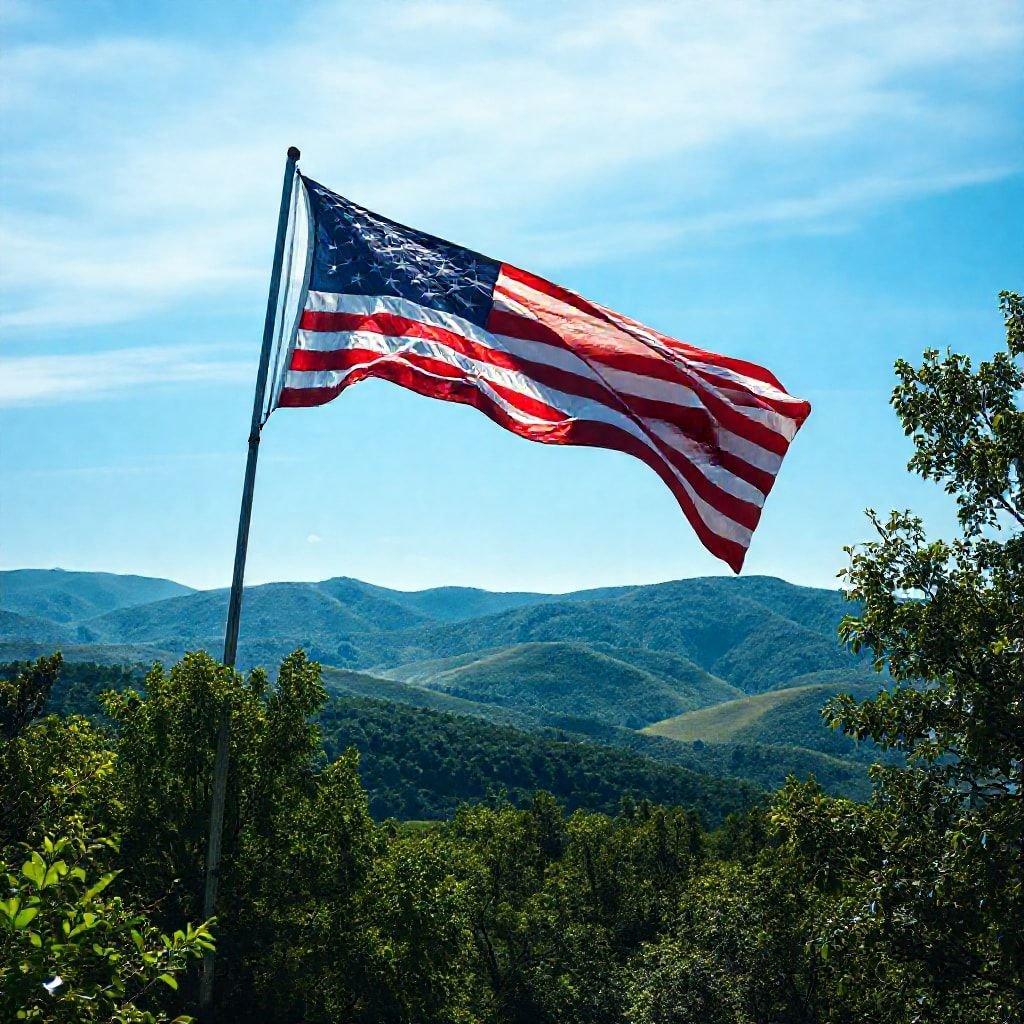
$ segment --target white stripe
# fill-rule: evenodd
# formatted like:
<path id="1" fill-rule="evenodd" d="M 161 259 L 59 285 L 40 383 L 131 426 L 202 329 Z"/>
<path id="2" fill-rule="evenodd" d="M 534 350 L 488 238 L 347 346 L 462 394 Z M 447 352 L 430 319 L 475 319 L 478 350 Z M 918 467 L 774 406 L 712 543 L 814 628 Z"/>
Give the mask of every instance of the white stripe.
<path id="1" fill-rule="evenodd" d="M 583 359 L 569 350 L 558 346 L 492 333 L 464 318 L 397 297 L 309 293 L 317 296 L 315 304 L 307 303 L 307 309 L 316 312 L 348 312 L 363 315 L 387 313 L 440 328 L 514 357 L 529 360 L 583 376 L 600 384 L 604 384 L 599 374 Z M 338 339 L 352 332 L 299 331 L 298 349 L 330 352 L 347 346 Z"/>
<path id="2" fill-rule="evenodd" d="M 626 431 L 650 448 L 669 469 L 691 498 L 701 518 L 712 532 L 745 546 L 749 545 L 751 532 L 702 499 L 677 469 L 668 462 L 642 428 L 630 418 L 597 401 L 550 388 L 520 373 L 470 358 L 436 341 L 406 337 L 394 338 L 374 332 L 338 332 L 349 334 L 351 341 L 346 348 L 357 348 L 380 353 L 383 360 L 390 361 L 406 352 L 443 361 L 457 370 L 504 408 L 507 404 L 487 384 L 494 383 L 544 403 L 568 418 L 609 424 Z M 359 367 L 330 371 L 288 371 L 285 387 L 299 389 L 339 387 L 354 371 L 373 366 L 372 362 Z M 524 422 L 552 426 L 552 421 L 531 417 L 519 410 L 517 418 Z M 433 375 L 414 366 L 415 371 Z"/>
<path id="3" fill-rule="evenodd" d="M 685 408 L 705 409 L 714 420 L 713 415 L 693 389 L 678 383 L 615 368 L 602 363 L 601 374 L 615 390 L 638 397 L 667 403 Z"/>
<path id="4" fill-rule="evenodd" d="M 730 388 L 720 387 L 701 379 L 697 387 L 706 387 L 734 409 L 736 413 L 761 424 L 784 438 L 788 442 L 793 440 L 798 428 L 796 421 L 772 409 L 742 404 L 750 400 L 750 395 Z M 735 395 L 744 401 L 738 402 L 728 396 Z"/>
<path id="5" fill-rule="evenodd" d="M 757 378 L 748 376 L 716 363 L 705 362 L 696 358 L 694 362 L 699 362 L 703 371 L 733 382 L 739 383 L 761 397 L 789 405 L 802 405 L 801 400 L 790 395 Z"/>
<path id="6" fill-rule="evenodd" d="M 783 460 L 783 456 L 765 449 L 743 437 L 721 427 L 716 434 L 716 443 L 723 449 L 738 457 L 752 466 L 774 476 L 778 473 Z"/>
<path id="7" fill-rule="evenodd" d="M 644 421 L 646 427 L 664 443 L 677 452 L 697 468 L 705 478 L 738 499 L 761 508 L 766 497 L 757 487 L 738 477 L 715 461 L 707 447 L 694 440 L 673 424 L 662 420 L 648 419 Z"/>
<path id="8" fill-rule="evenodd" d="M 338 332 L 335 337 L 348 339 L 341 348 L 371 351 L 388 358 L 401 357 L 407 354 L 443 361 L 459 371 L 469 380 L 476 381 L 481 379 L 496 383 L 539 401 L 551 404 L 546 396 L 547 389 L 522 373 L 469 357 L 436 340 L 401 336 L 390 336 L 371 331 Z M 350 371 L 346 370 L 289 371 L 296 381 L 294 387 L 335 387 Z"/>
<path id="9" fill-rule="evenodd" d="M 346 312 L 364 315 L 371 315 L 382 312 L 430 323 L 484 344 L 489 344 L 490 334 L 483 328 L 469 320 L 451 313 L 418 304 L 400 297 L 309 291 L 305 309 L 312 312 Z"/>

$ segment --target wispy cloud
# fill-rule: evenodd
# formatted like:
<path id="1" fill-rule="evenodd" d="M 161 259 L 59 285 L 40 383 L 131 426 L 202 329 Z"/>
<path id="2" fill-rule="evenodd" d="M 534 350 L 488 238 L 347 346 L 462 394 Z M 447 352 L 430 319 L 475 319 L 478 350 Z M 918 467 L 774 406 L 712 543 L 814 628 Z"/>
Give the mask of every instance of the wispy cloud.
<path id="1" fill-rule="evenodd" d="M 458 3 L 313 4 L 270 43 L 212 49 L 197 41 L 112 36 L 9 48 L 6 60 L 8 153 L 4 324 L 28 333 L 44 327 L 129 320 L 188 298 L 259 294 L 268 260 L 282 153 L 289 143 L 302 145 L 308 172 L 369 205 L 503 257 L 551 271 L 617 254 L 669 249 L 682 256 L 689 242 L 758 231 L 845 230 L 885 204 L 1013 173 L 1021 153 L 1010 102 L 1020 79 L 1024 11 L 1019 4 L 640 3 L 629 6 Z"/>
<path id="2" fill-rule="evenodd" d="M 72 400 L 91 400 L 105 397 L 114 392 L 134 388 L 148 388 L 187 382 L 241 382 L 251 379 L 253 371 L 250 361 L 207 347 L 182 345 L 162 347 L 137 347 L 83 354 L 0 357 L 0 407 L 39 404 Z"/>

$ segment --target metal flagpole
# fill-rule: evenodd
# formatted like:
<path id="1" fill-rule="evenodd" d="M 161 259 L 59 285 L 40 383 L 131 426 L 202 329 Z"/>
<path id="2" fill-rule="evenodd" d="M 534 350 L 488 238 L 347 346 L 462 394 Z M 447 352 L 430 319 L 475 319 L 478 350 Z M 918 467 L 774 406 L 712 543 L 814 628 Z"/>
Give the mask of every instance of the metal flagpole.
<path id="1" fill-rule="evenodd" d="M 223 664 L 233 668 L 235 664 L 243 590 L 243 583 L 265 392 L 278 305 L 282 266 L 296 166 L 300 153 L 296 147 L 289 147 L 280 202 L 279 218 L 248 444 L 248 449 L 225 634 Z M 228 772 L 230 727 L 230 709 L 225 707 L 219 717 L 211 799 L 210 817 L 205 869 L 203 920 L 209 919 L 215 912 Z M 213 952 L 208 952 L 204 958 L 200 982 L 200 1007 L 207 1021 L 212 1000 L 215 962 Z"/>

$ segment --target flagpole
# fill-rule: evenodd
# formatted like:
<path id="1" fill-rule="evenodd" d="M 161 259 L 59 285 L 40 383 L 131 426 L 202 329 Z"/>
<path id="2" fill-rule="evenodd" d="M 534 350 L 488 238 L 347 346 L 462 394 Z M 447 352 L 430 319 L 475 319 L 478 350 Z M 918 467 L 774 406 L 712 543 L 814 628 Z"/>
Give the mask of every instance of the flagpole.
<path id="1" fill-rule="evenodd" d="M 282 189 L 277 232 L 248 443 L 248 449 L 224 642 L 223 663 L 230 668 L 235 666 L 243 590 L 243 583 L 266 385 L 278 306 L 283 260 L 296 165 L 301 153 L 294 147 L 289 147 Z M 229 761 L 230 707 L 224 707 L 219 716 L 214 766 L 205 872 L 203 919 L 207 920 L 215 914 Z M 205 1021 L 209 1020 L 214 978 L 214 954 L 210 951 L 204 958 L 200 982 L 200 1007 Z"/>

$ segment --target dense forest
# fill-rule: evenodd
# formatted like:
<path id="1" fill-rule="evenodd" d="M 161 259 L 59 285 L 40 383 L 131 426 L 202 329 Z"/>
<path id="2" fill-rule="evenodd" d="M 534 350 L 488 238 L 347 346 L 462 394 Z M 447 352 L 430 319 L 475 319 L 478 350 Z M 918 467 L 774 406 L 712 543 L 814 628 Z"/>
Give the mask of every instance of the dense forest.
<path id="1" fill-rule="evenodd" d="M 360 752 L 361 778 L 369 796 L 371 811 L 376 818 L 431 819 L 449 817 L 461 803 L 499 798 L 516 806 L 527 806 L 536 790 L 545 790 L 570 812 L 580 808 L 612 813 L 627 799 L 685 805 L 698 813 L 699 820 L 719 824 L 724 816 L 754 804 L 761 793 L 754 787 L 737 779 L 713 778 L 676 765 L 656 762 L 641 755 L 588 742 L 559 740 L 475 720 L 373 700 L 350 698 L 332 700 L 319 717 L 329 757 L 351 747 Z"/>
<path id="2" fill-rule="evenodd" d="M 872 791 L 861 801 L 828 794 L 813 780 L 791 779 L 771 794 L 543 725 L 537 729 L 328 691 L 319 665 L 299 651 L 285 657 L 273 678 L 259 668 L 240 674 L 195 651 L 165 669 L 110 668 L 100 708 L 91 710 L 97 670 L 65 664 L 59 653 L 10 667 L 0 685 L 0 1020 L 162 1022 L 196 1011 L 200 962 L 216 951 L 215 1016 L 220 1021 L 416 1024 L 854 1024 L 1018 1022 L 1024 1008 L 1024 767 L 1024 414 L 1021 410 L 1024 300 L 1004 294 L 1008 346 L 976 368 L 963 356 L 927 351 L 920 367 L 900 361 L 892 404 L 914 446 L 910 469 L 954 497 L 959 530 L 950 542 L 931 538 L 913 513 L 869 514 L 875 537 L 850 549 L 844 584 L 854 602 L 840 634 L 855 656 L 885 673 L 885 688 L 831 697 L 822 714 L 847 739 L 901 756 L 871 768 Z M 760 699 L 800 672 L 802 656 L 750 670 L 762 645 L 731 637 L 728 649 L 672 651 L 648 606 L 632 618 L 641 650 L 677 654 L 762 702 L 735 710 L 682 709 L 662 720 L 690 744 L 753 738 L 751 721 L 803 736 L 807 709 L 799 700 Z M 202 921 L 202 888 L 216 724 L 223 710 L 231 716 L 231 760 L 217 916 Z M 506 686 L 491 662 L 467 679 L 461 658 L 479 621 L 418 624 L 415 663 L 443 661 L 437 696 L 455 671 L 465 694 Z M 815 607 L 787 608 L 779 637 L 814 632 Z M 624 728 L 606 716 L 592 720 L 594 732 L 621 730 L 651 749 L 681 740 Z M 674 694 L 696 693 L 703 679 L 688 669 Z M 533 606 L 504 607 L 498 616 L 534 616 Z"/>

